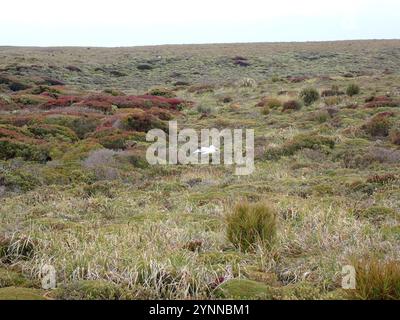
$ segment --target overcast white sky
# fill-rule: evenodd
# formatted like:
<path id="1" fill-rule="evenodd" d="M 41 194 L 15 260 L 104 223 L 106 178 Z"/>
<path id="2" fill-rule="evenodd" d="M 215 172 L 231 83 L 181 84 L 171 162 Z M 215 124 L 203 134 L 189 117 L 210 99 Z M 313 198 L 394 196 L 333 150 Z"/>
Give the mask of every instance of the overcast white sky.
<path id="1" fill-rule="evenodd" d="M 359 39 L 400 39 L 400 0 L 336 0 L 332 1 L 314 0 L 280 0 L 276 1 L 256 0 L 147 0 L 143 1 L 123 0 L 70 0 L 66 1 L 46 0 L 16 0 L 2 2 L 0 6 L 0 45 L 49 46 L 125 46 L 158 44 L 207 43 L 330 40 Z"/>

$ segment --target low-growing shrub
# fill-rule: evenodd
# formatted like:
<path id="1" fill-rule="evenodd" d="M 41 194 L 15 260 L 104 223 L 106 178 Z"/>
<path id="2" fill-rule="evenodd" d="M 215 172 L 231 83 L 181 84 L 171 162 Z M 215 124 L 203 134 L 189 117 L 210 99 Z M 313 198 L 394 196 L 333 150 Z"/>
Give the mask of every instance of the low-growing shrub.
<path id="1" fill-rule="evenodd" d="M 300 97 L 303 101 L 306 106 L 308 106 L 312 104 L 320 98 L 319 92 L 316 89 L 312 88 L 304 88 L 300 93 Z"/>
<path id="2" fill-rule="evenodd" d="M 398 100 L 393 100 L 392 98 L 385 96 L 376 96 L 378 97 L 373 96 L 371 97 L 370 97 L 365 100 L 366 104 L 365 103 L 364 108 L 368 108 L 373 109 L 371 108 L 390 107 L 399 107 L 400 105 L 400 101 Z"/>
<path id="3" fill-rule="evenodd" d="M 391 173 L 388 173 L 386 174 L 379 175 L 379 174 L 372 175 L 367 178 L 367 182 L 369 183 L 386 184 L 391 182 L 397 180 L 397 176 Z"/>
<path id="4" fill-rule="evenodd" d="M 147 94 L 148 95 L 156 96 L 160 96 L 168 98 L 175 98 L 176 96 L 176 94 L 171 90 L 166 88 L 158 87 L 159 88 L 154 88 L 150 90 Z"/>
<path id="5" fill-rule="evenodd" d="M 92 151 L 84 161 L 83 160 L 82 166 L 87 169 L 91 170 L 95 173 L 97 180 L 114 180 L 119 178 L 119 171 L 115 168 L 116 162 L 115 156 L 117 155 L 117 152 L 112 150 L 106 149 L 97 149 L 99 150 Z"/>
<path id="6" fill-rule="evenodd" d="M 152 70 L 153 68 L 154 67 L 150 64 L 146 63 L 140 63 L 142 64 L 138 64 L 137 67 L 138 70 Z"/>
<path id="7" fill-rule="evenodd" d="M 117 89 L 112 88 L 108 88 L 103 90 L 103 93 L 109 94 L 113 96 L 124 96 L 125 94 L 125 93 Z"/>
<path id="8" fill-rule="evenodd" d="M 96 140 L 103 146 L 108 149 L 118 150 L 122 149 L 126 149 L 129 145 L 134 143 L 136 141 L 141 141 L 145 140 L 142 134 L 138 132 L 125 131 L 110 127 L 112 128 L 104 128 L 101 130 L 95 132 L 88 135 L 87 138 L 91 138 Z"/>
<path id="9" fill-rule="evenodd" d="M 48 140 L 52 139 L 52 138 L 68 142 L 73 142 L 78 140 L 78 136 L 76 135 L 74 131 L 69 128 L 63 126 L 46 124 L 40 124 L 36 125 L 31 125 L 26 129 L 33 134 L 36 138 Z"/>
<path id="10" fill-rule="evenodd" d="M 7 138 L 0 138 L 0 159 L 5 160 L 20 157 L 27 161 L 33 161 L 44 162 L 50 159 L 49 151 L 46 146 L 42 145 L 32 145 Z"/>
<path id="11" fill-rule="evenodd" d="M 212 114 L 215 110 L 213 106 L 204 104 L 199 104 L 196 108 L 197 112 L 203 115 L 208 115 Z"/>
<path id="12" fill-rule="evenodd" d="M 400 145 L 400 128 L 394 128 L 390 130 L 389 134 L 389 138 L 391 142 L 392 143 L 396 145 Z"/>
<path id="13" fill-rule="evenodd" d="M 227 236 L 230 242 L 238 248 L 245 251 L 252 249 L 258 244 L 260 244 L 268 248 L 272 245 L 275 239 L 277 231 L 276 211 L 267 204 L 262 202 L 252 204 L 245 202 L 236 205 L 231 212 L 226 215 L 227 227 Z"/>
<path id="14" fill-rule="evenodd" d="M 32 173 L 26 172 L 23 170 L 4 170 L 0 171 L 0 186 L 4 186 L 4 190 L 8 190 L 14 192 L 25 192 L 33 189 L 40 184 L 37 176 Z"/>
<path id="15" fill-rule="evenodd" d="M 266 106 L 267 106 L 272 109 L 277 109 L 281 107 L 282 107 L 282 103 L 279 99 L 273 98 L 268 98 L 270 99 L 266 99 Z"/>
<path id="16" fill-rule="evenodd" d="M 5 75 L 0 75 L 0 84 L 5 84 L 8 88 L 9 90 L 14 91 L 19 91 L 24 90 L 30 88 L 30 85 L 22 81 L 18 78 Z"/>
<path id="17" fill-rule="evenodd" d="M 115 284 L 109 281 L 99 280 L 79 280 L 68 284 L 64 284 L 55 290 L 54 294 L 57 299 L 68 300 L 116 300 L 132 298 L 127 291 L 121 288 Z"/>
<path id="18" fill-rule="evenodd" d="M 156 128 L 166 130 L 167 126 L 165 122 L 150 113 L 140 109 L 136 109 L 135 112 L 125 115 L 122 119 L 122 125 L 124 129 L 138 131 L 142 132 L 146 132 L 152 129 Z"/>
<path id="19" fill-rule="evenodd" d="M 362 128 L 365 132 L 374 137 L 378 136 L 382 136 L 383 137 L 388 136 L 392 123 L 388 117 L 384 116 L 378 114 L 378 115 L 374 116 L 363 125 Z"/>
<path id="20" fill-rule="evenodd" d="M 45 121 L 46 124 L 57 125 L 69 128 L 70 129 L 75 132 L 75 133 L 80 139 L 84 138 L 87 133 L 93 132 L 100 123 L 100 120 L 96 117 L 76 116 L 58 115 L 54 115 L 56 116 L 46 118 Z"/>
<path id="21" fill-rule="evenodd" d="M 297 111 L 301 109 L 302 107 L 302 103 L 296 100 L 289 100 L 283 104 L 282 112 L 293 110 Z"/>
<path id="22" fill-rule="evenodd" d="M 261 99 L 261 101 L 257 103 L 257 106 L 260 107 L 268 107 L 272 109 L 277 109 L 281 107 L 282 107 L 282 103 L 279 99 L 275 98 L 273 98 L 265 97 Z"/>
<path id="23" fill-rule="evenodd" d="M 246 58 L 246 60 L 240 59 L 235 59 L 233 62 L 234 64 L 239 66 L 242 67 L 247 67 L 251 65 L 247 60 Z"/>
<path id="24" fill-rule="evenodd" d="M 369 163 L 376 161 L 376 162 L 383 163 L 396 163 L 400 162 L 400 151 L 381 147 L 372 147 L 370 148 L 369 148 L 367 153 L 364 155 L 364 159 Z"/>
<path id="25" fill-rule="evenodd" d="M 69 65 L 65 67 L 67 70 L 75 72 L 81 72 L 82 70 L 78 67 L 71 65 Z"/>
<path id="26" fill-rule="evenodd" d="M 278 159 L 282 156 L 291 156 L 299 150 L 304 149 L 318 149 L 324 146 L 331 149 L 335 146 L 335 142 L 332 138 L 326 137 L 316 134 L 299 134 L 290 140 L 286 142 L 280 147 L 275 148 L 267 150 L 266 154 L 266 158 L 270 160 Z"/>

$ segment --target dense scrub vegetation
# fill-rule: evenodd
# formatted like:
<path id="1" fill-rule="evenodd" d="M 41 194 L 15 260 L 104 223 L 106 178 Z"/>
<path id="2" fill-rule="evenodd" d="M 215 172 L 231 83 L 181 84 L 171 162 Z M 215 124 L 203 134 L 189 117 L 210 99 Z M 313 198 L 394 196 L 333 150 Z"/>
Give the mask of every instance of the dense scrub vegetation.
<path id="1" fill-rule="evenodd" d="M 0 48 L 0 133 L 0 298 L 109 299 L 227 298 L 262 299 L 399 299 L 400 191 L 400 75 L 398 70 L 400 45 L 398 41 L 364 41 L 348 43 L 206 46 L 194 46 L 122 49 L 68 48 L 52 49 Z M 146 162 L 146 132 L 153 128 L 166 129 L 170 119 L 177 120 L 179 128 L 249 128 L 255 130 L 255 172 L 250 176 L 235 177 L 233 167 L 221 165 L 199 166 L 190 165 L 152 166 Z M 52 264 L 57 271 L 57 289 L 47 291 L 40 289 L 40 273 L 43 264 Z M 341 289 L 342 266 L 349 264 L 355 266 L 357 287 L 350 291 Z"/>

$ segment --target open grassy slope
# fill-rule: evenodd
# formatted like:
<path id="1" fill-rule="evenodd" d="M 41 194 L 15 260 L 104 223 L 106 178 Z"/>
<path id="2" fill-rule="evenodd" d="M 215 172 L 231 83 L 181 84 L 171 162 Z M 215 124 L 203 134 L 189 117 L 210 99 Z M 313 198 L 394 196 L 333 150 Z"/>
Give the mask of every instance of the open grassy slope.
<path id="1" fill-rule="evenodd" d="M 400 204 L 400 40 L 385 41 L 353 41 L 318 43 L 195 45 L 125 48 L 0 48 L 0 298 L 20 296 L 68 299 L 231 298 L 272 299 L 399 298 Z M 236 177 L 231 166 L 149 166 L 144 157 L 146 148 L 145 133 L 152 128 L 164 128 L 169 119 L 176 119 L 180 128 L 253 128 L 255 132 L 255 172 L 249 176 Z M 246 250 L 229 240 L 227 215 L 235 210 L 234 204 L 264 202 L 276 216 L 276 235 L 270 244 L 258 243 Z M 57 270 L 58 290 L 46 292 L 40 290 L 40 270 L 44 264 L 52 264 Z M 346 264 L 355 265 L 358 276 L 358 291 L 341 290 L 341 269 Z M 309 104 L 301 93 L 304 88 L 316 89 L 320 97 Z"/>

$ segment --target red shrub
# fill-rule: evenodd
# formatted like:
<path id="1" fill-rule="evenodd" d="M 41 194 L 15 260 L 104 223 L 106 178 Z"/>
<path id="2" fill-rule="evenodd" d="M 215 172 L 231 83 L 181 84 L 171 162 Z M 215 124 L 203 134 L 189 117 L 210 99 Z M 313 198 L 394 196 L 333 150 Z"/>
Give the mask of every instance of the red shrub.
<path id="1" fill-rule="evenodd" d="M 366 100 L 367 103 L 364 106 L 364 108 L 370 108 L 389 107 L 399 107 L 400 105 L 400 101 L 396 101 L 386 96 L 379 96 L 377 97 L 371 97 Z"/>
<path id="2" fill-rule="evenodd" d="M 33 135 L 29 132 L 23 129 L 16 127 L 15 127 L 8 125 L 0 125 L 0 138 L 9 139 L 13 141 L 17 141 L 25 143 L 34 144 L 40 144 L 44 142 L 44 141 L 39 139 L 35 139 Z"/>
<path id="3" fill-rule="evenodd" d="M 129 131 L 124 131 L 119 129 L 113 128 L 101 128 L 90 134 L 86 137 L 93 139 L 105 147 L 105 148 L 118 150 L 119 149 L 124 149 L 128 148 L 130 144 L 134 144 L 135 141 L 140 140 L 145 140 L 141 133 Z"/>
<path id="4" fill-rule="evenodd" d="M 164 122 L 155 116 L 150 113 L 140 109 L 136 109 L 135 112 L 129 113 L 131 114 L 124 115 L 122 119 L 121 118 L 123 128 L 127 130 L 146 132 L 154 128 L 158 128 L 166 130 L 167 126 Z"/>
<path id="5" fill-rule="evenodd" d="M 59 96 L 58 98 L 54 99 L 51 100 L 45 103 L 40 106 L 43 109 L 49 109 L 59 107 L 65 107 L 70 106 L 73 104 L 82 100 L 82 98 L 77 96 Z"/>
<path id="6" fill-rule="evenodd" d="M 167 121 L 172 119 L 172 116 L 170 112 L 164 109 L 162 109 L 158 107 L 152 107 L 149 111 L 151 114 L 162 120 L 166 120 Z"/>

